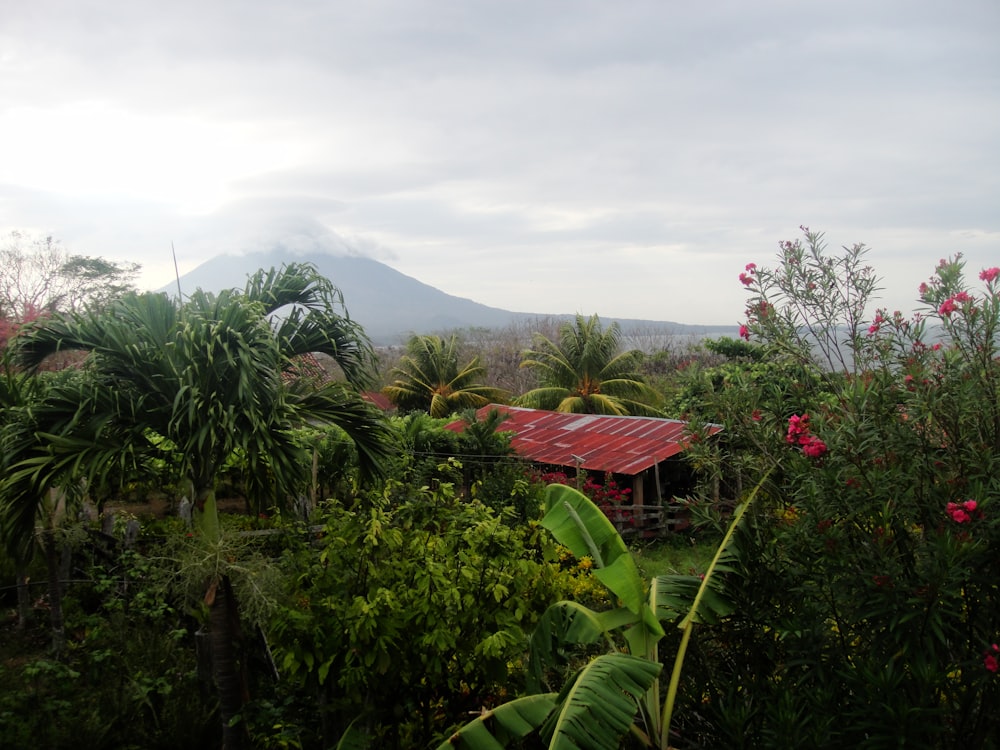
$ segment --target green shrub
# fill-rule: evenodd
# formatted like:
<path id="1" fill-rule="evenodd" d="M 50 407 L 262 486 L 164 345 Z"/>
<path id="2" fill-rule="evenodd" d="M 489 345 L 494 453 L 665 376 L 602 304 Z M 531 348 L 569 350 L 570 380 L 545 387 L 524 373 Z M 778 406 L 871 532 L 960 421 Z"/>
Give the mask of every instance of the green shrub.
<path id="1" fill-rule="evenodd" d="M 280 671 L 290 684 L 286 689 L 300 696 L 320 696 L 312 711 L 322 722 L 299 727 L 304 741 L 330 745 L 356 719 L 371 731 L 379 747 L 422 747 L 467 714 L 503 699 L 518 689 L 526 635 L 548 603 L 566 594 L 573 580 L 542 547 L 536 523 L 513 528 L 479 503 L 459 500 L 450 484 L 442 484 L 435 490 L 416 491 L 392 485 L 381 495 L 350 507 L 332 501 L 322 509 L 323 532 L 287 555 L 284 561 L 291 586 L 288 597 L 272 625 L 270 637 Z"/>
<path id="2" fill-rule="evenodd" d="M 192 622 L 169 598 L 158 573 L 159 561 L 126 551 L 100 565 L 87 565 L 77 573 L 90 579 L 91 583 L 76 582 L 69 587 L 65 601 L 67 649 L 59 660 L 47 656 L 44 618 L 6 647 L 0 665 L 0 725 L 3 729 L 4 747 L 99 748 L 141 748 L 210 747 L 218 743 L 217 721 L 213 721 L 211 704 L 206 707 L 197 673 Z"/>
<path id="3" fill-rule="evenodd" d="M 682 711 L 684 741 L 716 746 L 809 747 L 997 747 L 1000 719 L 994 710 L 1000 697 L 995 644 L 1000 638 L 1000 600 L 995 561 L 1000 558 L 1000 507 L 996 503 L 1000 462 L 1000 369 L 996 337 L 1000 326 L 1000 270 L 983 270 L 984 291 L 966 289 L 960 258 L 941 262 L 933 279 L 921 288 L 923 310 L 915 318 L 878 309 L 870 320 L 862 317 L 877 284 L 860 245 L 831 257 L 817 234 L 807 232 L 805 242 L 782 243 L 780 265 L 774 270 L 749 266 L 743 280 L 751 293 L 746 334 L 772 352 L 809 371 L 811 386 L 800 394 L 735 388 L 718 401 L 727 425 L 752 455 L 716 456 L 752 476 L 755 466 L 772 469 L 767 498 L 737 537 L 738 561 L 730 589 L 737 612 L 696 645 L 684 699 L 698 711 Z M 717 447 L 702 446 L 704 462 Z"/>

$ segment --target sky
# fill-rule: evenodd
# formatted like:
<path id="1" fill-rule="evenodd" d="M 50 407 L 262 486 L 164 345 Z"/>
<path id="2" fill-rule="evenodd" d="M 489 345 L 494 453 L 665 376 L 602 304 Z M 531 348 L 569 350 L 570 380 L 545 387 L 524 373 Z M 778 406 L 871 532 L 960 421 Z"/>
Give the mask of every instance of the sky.
<path id="1" fill-rule="evenodd" d="M 160 288 L 174 279 L 173 249 L 182 275 L 212 256 L 282 247 L 369 256 L 445 292 L 509 310 L 728 325 L 742 322 L 746 294 L 737 277 L 747 263 L 774 265 L 779 241 L 800 237 L 800 225 L 823 232 L 831 249 L 863 242 L 883 287 L 878 304 L 908 312 L 940 258 L 962 253 L 971 275 L 1000 263 L 1000 7 L 996 0 L 705 0 L 699 3 L 670 0 L 287 0 L 0 0 L 0 231 L 55 236 L 70 253 L 141 262 L 140 287 Z"/>

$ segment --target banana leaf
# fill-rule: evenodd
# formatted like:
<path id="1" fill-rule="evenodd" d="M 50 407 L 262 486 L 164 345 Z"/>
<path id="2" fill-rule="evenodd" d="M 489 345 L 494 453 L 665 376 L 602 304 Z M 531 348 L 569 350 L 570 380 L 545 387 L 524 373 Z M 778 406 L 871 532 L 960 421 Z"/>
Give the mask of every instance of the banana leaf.
<path id="1" fill-rule="evenodd" d="M 511 742 L 526 737 L 539 729 L 556 706 L 557 693 L 550 693 L 525 696 L 506 703 L 485 712 L 476 719 L 460 728 L 439 746 L 437 750 L 447 750 L 451 748 L 462 748 L 466 750 L 498 750 L 504 748 Z"/>

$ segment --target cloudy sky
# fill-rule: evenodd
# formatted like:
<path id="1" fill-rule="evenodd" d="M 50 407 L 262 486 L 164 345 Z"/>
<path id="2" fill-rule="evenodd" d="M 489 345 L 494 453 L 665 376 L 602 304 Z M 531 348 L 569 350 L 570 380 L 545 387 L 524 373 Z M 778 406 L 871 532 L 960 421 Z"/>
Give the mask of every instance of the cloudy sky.
<path id="1" fill-rule="evenodd" d="M 365 254 L 449 293 L 507 309 L 543 313 L 576 312 L 692 323 L 739 324 L 745 295 L 736 277 L 748 262 L 773 263 L 778 241 L 797 237 L 800 224 L 825 232 L 831 247 L 864 242 L 884 283 L 883 304 L 907 310 L 940 257 L 963 252 L 971 272 L 1000 263 L 1000 7 L 998 0 L 707 0 L 703 2 L 607 0 L 196 0 L 0 0 L 0 229 L 53 234 L 72 252 L 141 262 L 144 287 L 157 288 L 173 279 L 172 242 L 182 273 L 217 254 L 281 246 Z"/>

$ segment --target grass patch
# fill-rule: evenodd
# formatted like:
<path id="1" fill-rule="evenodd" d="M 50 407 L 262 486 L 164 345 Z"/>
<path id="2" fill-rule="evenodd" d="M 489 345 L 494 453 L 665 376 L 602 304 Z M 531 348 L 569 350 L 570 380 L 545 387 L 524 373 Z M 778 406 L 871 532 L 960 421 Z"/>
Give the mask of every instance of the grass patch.
<path id="1" fill-rule="evenodd" d="M 695 538 L 682 534 L 677 534 L 647 545 L 633 547 L 632 552 L 637 565 L 646 578 L 669 574 L 695 574 L 703 572 L 711 561 L 717 547 L 717 541 L 713 539 Z"/>

